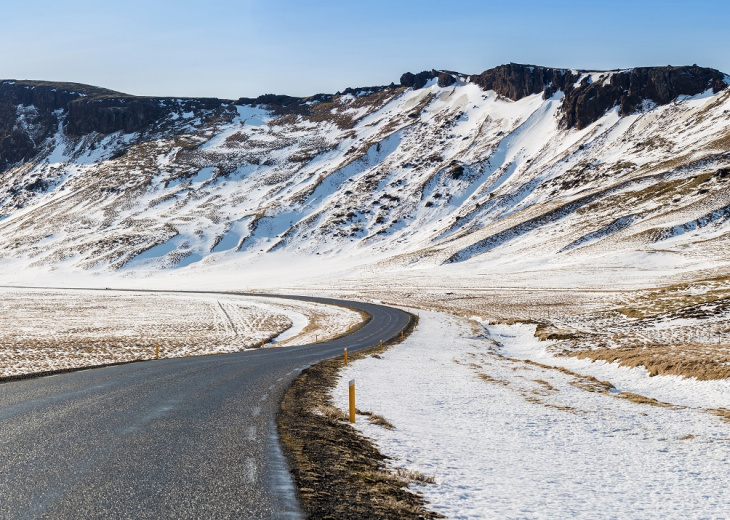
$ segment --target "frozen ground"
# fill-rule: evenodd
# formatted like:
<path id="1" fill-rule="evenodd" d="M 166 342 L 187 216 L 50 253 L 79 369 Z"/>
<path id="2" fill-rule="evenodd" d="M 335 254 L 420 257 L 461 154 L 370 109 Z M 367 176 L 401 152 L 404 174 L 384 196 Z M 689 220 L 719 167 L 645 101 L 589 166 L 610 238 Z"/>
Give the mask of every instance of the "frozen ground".
<path id="1" fill-rule="evenodd" d="M 224 295 L 153 293 L 105 290 L 94 291 L 0 288 L 0 377 L 36 372 L 151 358 L 155 357 L 155 345 L 159 345 L 160 357 L 174 357 L 232 352 L 259 347 L 263 340 L 269 347 L 313 342 L 341 334 L 361 321 L 361 315 L 349 309 L 310 303 Z"/>
<path id="2" fill-rule="evenodd" d="M 646 396 L 667 404 L 705 409 L 730 408 L 730 379 L 703 381 L 695 378 L 670 375 L 658 377 L 652 375 L 642 366 L 630 368 L 613 363 L 580 359 L 570 356 L 553 356 L 549 349 L 557 342 L 551 341 L 538 342 L 534 336 L 536 326 L 528 324 L 498 325 L 485 325 L 490 338 L 497 343 L 496 350 L 500 356 L 515 360 L 526 360 L 558 367 L 593 377 L 601 381 L 608 381 L 621 390 Z"/>
<path id="3" fill-rule="evenodd" d="M 639 372 L 602 364 L 598 379 L 581 374 L 589 362 L 561 369 L 532 334 L 535 326 L 492 326 L 486 330 L 480 323 L 444 314 L 422 311 L 419 329 L 402 344 L 385 352 L 381 358 L 369 357 L 348 366 L 333 393 L 337 406 L 347 409 L 347 381 L 356 378 L 358 409 L 382 415 L 396 427 L 393 431 L 367 422 L 365 416 L 358 416 L 357 428 L 376 441 L 382 453 L 392 458 L 391 465 L 435 476 L 435 484 L 411 484 L 432 503 L 432 509 L 452 518 L 725 518 L 730 495 L 726 480 L 730 449 L 729 425 L 707 409 L 729 401 L 726 381 L 702 382 L 705 393 L 697 395 L 697 382 L 674 386 L 668 394 L 661 376 L 649 378 Z M 662 406 L 634 395 L 638 389 L 681 406 Z"/>

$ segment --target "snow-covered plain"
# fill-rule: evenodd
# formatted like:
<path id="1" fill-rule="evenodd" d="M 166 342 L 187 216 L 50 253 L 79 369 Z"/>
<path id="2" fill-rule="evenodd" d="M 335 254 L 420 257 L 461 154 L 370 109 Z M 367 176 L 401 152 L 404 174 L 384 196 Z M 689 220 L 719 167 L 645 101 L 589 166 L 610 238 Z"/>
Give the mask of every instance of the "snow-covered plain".
<path id="1" fill-rule="evenodd" d="M 269 348 L 297 344 L 305 344 L 342 334 L 362 320 L 360 314 L 349 309 L 306 302 L 228 295 L 153 293 L 106 290 L 101 291 L 0 288 L 0 377 L 135 360 L 155 358 L 157 346 L 161 358 L 234 352 L 259 347 L 263 341 Z"/>
<path id="2" fill-rule="evenodd" d="M 617 387 L 612 390 L 598 380 L 560 369 L 525 325 L 487 327 L 466 319 L 439 313 L 421 311 L 419 328 L 405 341 L 377 357 L 364 358 L 345 367 L 332 398 L 343 411 L 347 409 L 348 380 L 356 379 L 357 409 L 382 415 L 396 427 L 393 431 L 367 422 L 365 416 L 358 416 L 357 428 L 374 440 L 394 468 L 402 467 L 435 477 L 436 484 L 413 483 L 411 487 L 425 496 L 433 510 L 454 518 L 726 518 L 730 496 L 727 475 L 730 464 L 730 427 L 704 407 L 718 404 L 711 397 L 699 404 L 691 385 L 676 387 L 673 394 L 678 402 L 684 397 L 693 402 L 687 406 L 658 406 L 625 400 L 627 388 L 619 370 L 609 366 L 600 375 Z M 708 382 L 730 405 L 726 382 Z M 541 364 L 521 361 L 536 356 Z"/>

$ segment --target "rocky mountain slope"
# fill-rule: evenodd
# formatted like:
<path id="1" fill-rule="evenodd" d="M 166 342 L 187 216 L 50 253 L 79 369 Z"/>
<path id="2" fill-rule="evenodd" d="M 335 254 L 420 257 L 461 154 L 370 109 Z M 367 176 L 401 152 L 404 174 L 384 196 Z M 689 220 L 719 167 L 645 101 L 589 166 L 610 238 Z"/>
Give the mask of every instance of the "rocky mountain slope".
<path id="1" fill-rule="evenodd" d="M 296 258 L 322 256 L 381 270 L 460 266 L 469 271 L 492 270 L 518 264 L 525 268 L 546 262 L 585 263 L 607 255 L 621 255 L 625 263 L 638 265 L 654 254 L 670 253 L 685 265 L 719 265 L 725 262 L 730 224 L 730 78 L 715 70 L 698 67 L 663 67 L 597 72 L 509 64 L 472 76 L 442 70 L 402 75 L 400 85 L 356 89 L 304 98 L 271 95 L 235 100 L 136 97 L 85 85 L 19 81 L 0 81 L 0 266 L 129 273 L 259 262 L 278 251 Z"/>

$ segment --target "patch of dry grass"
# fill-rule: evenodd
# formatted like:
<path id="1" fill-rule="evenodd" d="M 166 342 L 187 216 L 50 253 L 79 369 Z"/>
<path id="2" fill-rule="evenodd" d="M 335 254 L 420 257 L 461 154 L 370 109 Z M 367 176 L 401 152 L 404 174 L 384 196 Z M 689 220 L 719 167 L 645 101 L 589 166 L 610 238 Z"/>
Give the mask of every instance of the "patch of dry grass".
<path id="1" fill-rule="evenodd" d="M 398 468 L 396 471 L 396 475 L 401 478 L 412 481 L 428 484 L 435 484 L 435 475 L 428 475 L 416 470 L 412 470 L 404 468 Z"/>
<path id="2" fill-rule="evenodd" d="M 569 382 L 570 385 L 588 392 L 606 393 L 614 389 L 614 387 L 609 381 L 601 381 L 594 377 L 576 374 L 575 379 Z"/>
<path id="3" fill-rule="evenodd" d="M 504 386 L 509 386 L 510 382 L 506 380 L 502 379 L 495 378 L 485 373 L 478 373 L 477 375 L 483 380 L 488 382 L 491 383 L 498 384 Z"/>
<path id="4" fill-rule="evenodd" d="M 657 289 L 638 291 L 627 295 L 625 304 L 615 309 L 627 317 L 637 319 L 643 319 L 673 313 L 681 317 L 683 309 L 692 309 L 710 303 L 719 302 L 730 299 L 730 277 L 724 275 L 717 277 L 691 282 L 668 285 Z"/>
<path id="5" fill-rule="evenodd" d="M 593 361 L 605 361 L 609 363 L 617 362 L 622 366 L 633 368 L 643 366 L 651 376 L 664 375 L 673 375 L 685 377 L 694 377 L 700 380 L 710 380 L 725 379 L 730 377 L 730 349 L 725 345 L 688 344 L 665 346 L 658 345 L 648 346 L 631 346 L 580 351 L 570 354 L 580 359 L 589 359 Z"/>
<path id="6" fill-rule="evenodd" d="M 716 408 L 718 409 L 709 409 L 708 411 L 713 414 L 719 417 L 725 421 L 730 422 L 730 409 L 720 408 Z"/>
<path id="7" fill-rule="evenodd" d="M 553 324 L 541 322 L 537 326 L 535 333 L 535 335 L 540 341 L 551 340 L 562 340 L 575 339 L 577 336 L 574 330 L 566 329 L 562 329 L 554 326 Z"/>
<path id="8" fill-rule="evenodd" d="M 386 429 L 391 430 L 395 429 L 394 425 L 391 423 L 384 417 L 371 411 L 364 411 L 356 410 L 357 414 L 367 417 L 368 422 L 382 427 Z"/>
<path id="9" fill-rule="evenodd" d="M 529 395 L 523 392 L 520 392 L 522 396 L 526 401 L 531 403 L 540 405 L 549 408 L 578 415 L 579 414 L 583 414 L 590 413 L 585 411 L 577 409 L 573 407 L 565 405 L 561 405 L 547 402 L 533 395 Z"/>
<path id="10" fill-rule="evenodd" d="M 644 404 L 653 406 L 671 408 L 675 408 L 676 406 L 669 403 L 662 402 L 652 398 L 630 392 L 621 392 L 616 394 L 615 393 L 616 397 L 624 399 L 639 404 Z"/>
<path id="11" fill-rule="evenodd" d="M 533 380 L 533 381 L 543 386 L 546 390 L 551 391 L 558 391 L 555 387 L 548 382 L 543 380 L 537 379 Z"/>

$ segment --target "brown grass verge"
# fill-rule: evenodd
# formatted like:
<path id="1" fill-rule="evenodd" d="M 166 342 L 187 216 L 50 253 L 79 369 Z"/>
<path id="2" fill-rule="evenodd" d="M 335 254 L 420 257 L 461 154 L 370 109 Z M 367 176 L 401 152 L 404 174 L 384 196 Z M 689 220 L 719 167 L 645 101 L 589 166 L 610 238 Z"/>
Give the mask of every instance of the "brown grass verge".
<path id="1" fill-rule="evenodd" d="M 336 383 L 342 360 L 332 359 L 318 364 L 304 371 L 292 384 L 282 400 L 278 422 L 279 435 L 290 464 L 303 508 L 309 519 L 375 518 L 394 519 L 422 519 L 441 518 L 438 514 L 426 510 L 423 498 L 407 490 L 408 480 L 386 469 L 385 458 L 372 443 L 346 422 L 341 411 L 333 406 L 329 399 L 329 391 Z M 358 359 L 379 351 L 378 346 L 351 354 L 350 359 Z M 412 319 L 408 332 L 415 326 L 415 319 Z"/>
<path id="2" fill-rule="evenodd" d="M 687 377 L 694 377 L 699 380 L 714 380 L 730 378 L 730 355 L 724 347 L 720 348 L 714 345 L 695 345 L 686 344 L 670 346 L 654 345 L 649 347 L 641 346 L 631 346 L 581 351 L 569 354 L 580 359 L 588 359 L 595 361 L 617 362 L 622 366 L 634 368 L 640 366 L 644 366 L 651 376 L 662 375 L 673 375 Z"/>

